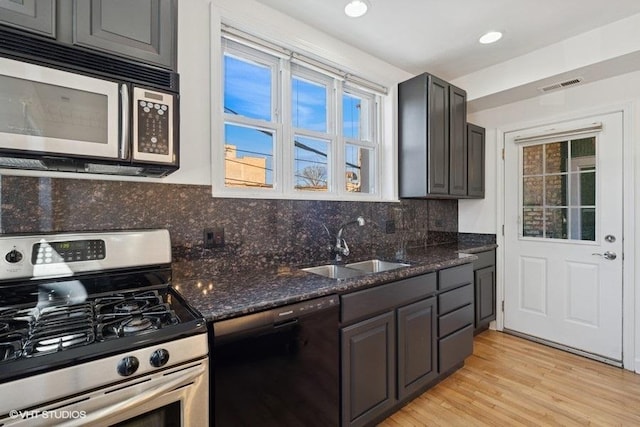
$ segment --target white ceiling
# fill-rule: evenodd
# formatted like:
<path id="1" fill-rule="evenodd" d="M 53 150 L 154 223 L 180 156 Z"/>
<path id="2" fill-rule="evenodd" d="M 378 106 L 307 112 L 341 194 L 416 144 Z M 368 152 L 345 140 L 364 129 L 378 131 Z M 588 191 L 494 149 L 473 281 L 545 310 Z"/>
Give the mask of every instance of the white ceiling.
<path id="1" fill-rule="evenodd" d="M 342 11 L 348 0 L 256 0 L 333 36 L 412 74 L 427 71 L 447 80 L 451 80 L 522 55 L 640 12 L 640 0 L 376 0 L 369 0 L 372 6 L 367 14 L 359 19 L 347 18 Z M 499 30 L 505 34 L 502 40 L 492 45 L 479 45 L 478 38 L 488 30 Z"/>

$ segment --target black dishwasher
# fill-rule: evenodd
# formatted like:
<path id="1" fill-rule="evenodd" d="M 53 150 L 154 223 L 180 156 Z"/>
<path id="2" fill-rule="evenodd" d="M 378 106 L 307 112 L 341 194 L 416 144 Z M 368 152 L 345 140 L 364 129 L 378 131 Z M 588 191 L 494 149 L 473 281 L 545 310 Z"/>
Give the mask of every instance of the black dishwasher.
<path id="1" fill-rule="evenodd" d="M 213 415 L 216 427 L 265 426 L 339 426 L 340 397 L 339 382 L 339 301 L 338 296 L 329 296 L 218 322 L 213 323 L 214 338 L 212 355 L 213 377 L 212 381 Z"/>

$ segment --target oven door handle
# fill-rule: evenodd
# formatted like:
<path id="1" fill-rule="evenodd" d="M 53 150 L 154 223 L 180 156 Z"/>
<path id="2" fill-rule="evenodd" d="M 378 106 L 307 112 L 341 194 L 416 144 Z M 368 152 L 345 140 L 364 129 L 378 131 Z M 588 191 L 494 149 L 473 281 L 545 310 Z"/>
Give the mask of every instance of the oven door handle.
<path id="1" fill-rule="evenodd" d="M 102 421 L 103 419 L 112 417 L 116 414 L 129 410 L 137 406 L 148 402 L 188 383 L 194 381 L 199 377 L 205 374 L 206 368 L 204 364 L 200 364 L 197 368 L 185 375 L 183 370 L 181 375 L 175 379 L 155 388 L 118 403 L 109 406 L 92 413 L 87 413 L 86 417 L 72 421 L 69 425 L 90 425 Z"/>

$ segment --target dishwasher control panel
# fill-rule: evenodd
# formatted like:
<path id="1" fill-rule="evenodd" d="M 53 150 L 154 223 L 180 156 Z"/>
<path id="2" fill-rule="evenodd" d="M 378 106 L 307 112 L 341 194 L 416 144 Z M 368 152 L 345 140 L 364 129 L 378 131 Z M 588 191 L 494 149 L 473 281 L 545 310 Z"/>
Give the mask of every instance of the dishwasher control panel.
<path id="1" fill-rule="evenodd" d="M 310 300 L 276 309 L 273 310 L 273 322 L 277 323 L 316 312 L 331 308 L 339 305 L 339 298 L 335 295 Z"/>

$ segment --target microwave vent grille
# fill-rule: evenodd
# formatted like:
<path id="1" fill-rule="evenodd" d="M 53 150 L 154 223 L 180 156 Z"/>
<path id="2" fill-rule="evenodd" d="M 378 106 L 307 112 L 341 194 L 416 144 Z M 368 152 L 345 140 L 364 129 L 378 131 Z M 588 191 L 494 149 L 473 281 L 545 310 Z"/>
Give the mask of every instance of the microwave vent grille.
<path id="1" fill-rule="evenodd" d="M 15 32 L 5 28 L 0 28 L 0 50 L 9 56 L 13 56 L 18 59 L 29 60 L 46 63 L 53 66 L 65 68 L 72 71 L 88 72 L 99 75 L 119 78 L 177 92 L 179 83 L 177 74 L 167 70 L 101 54 L 43 39 L 36 36 L 29 36 Z"/>

